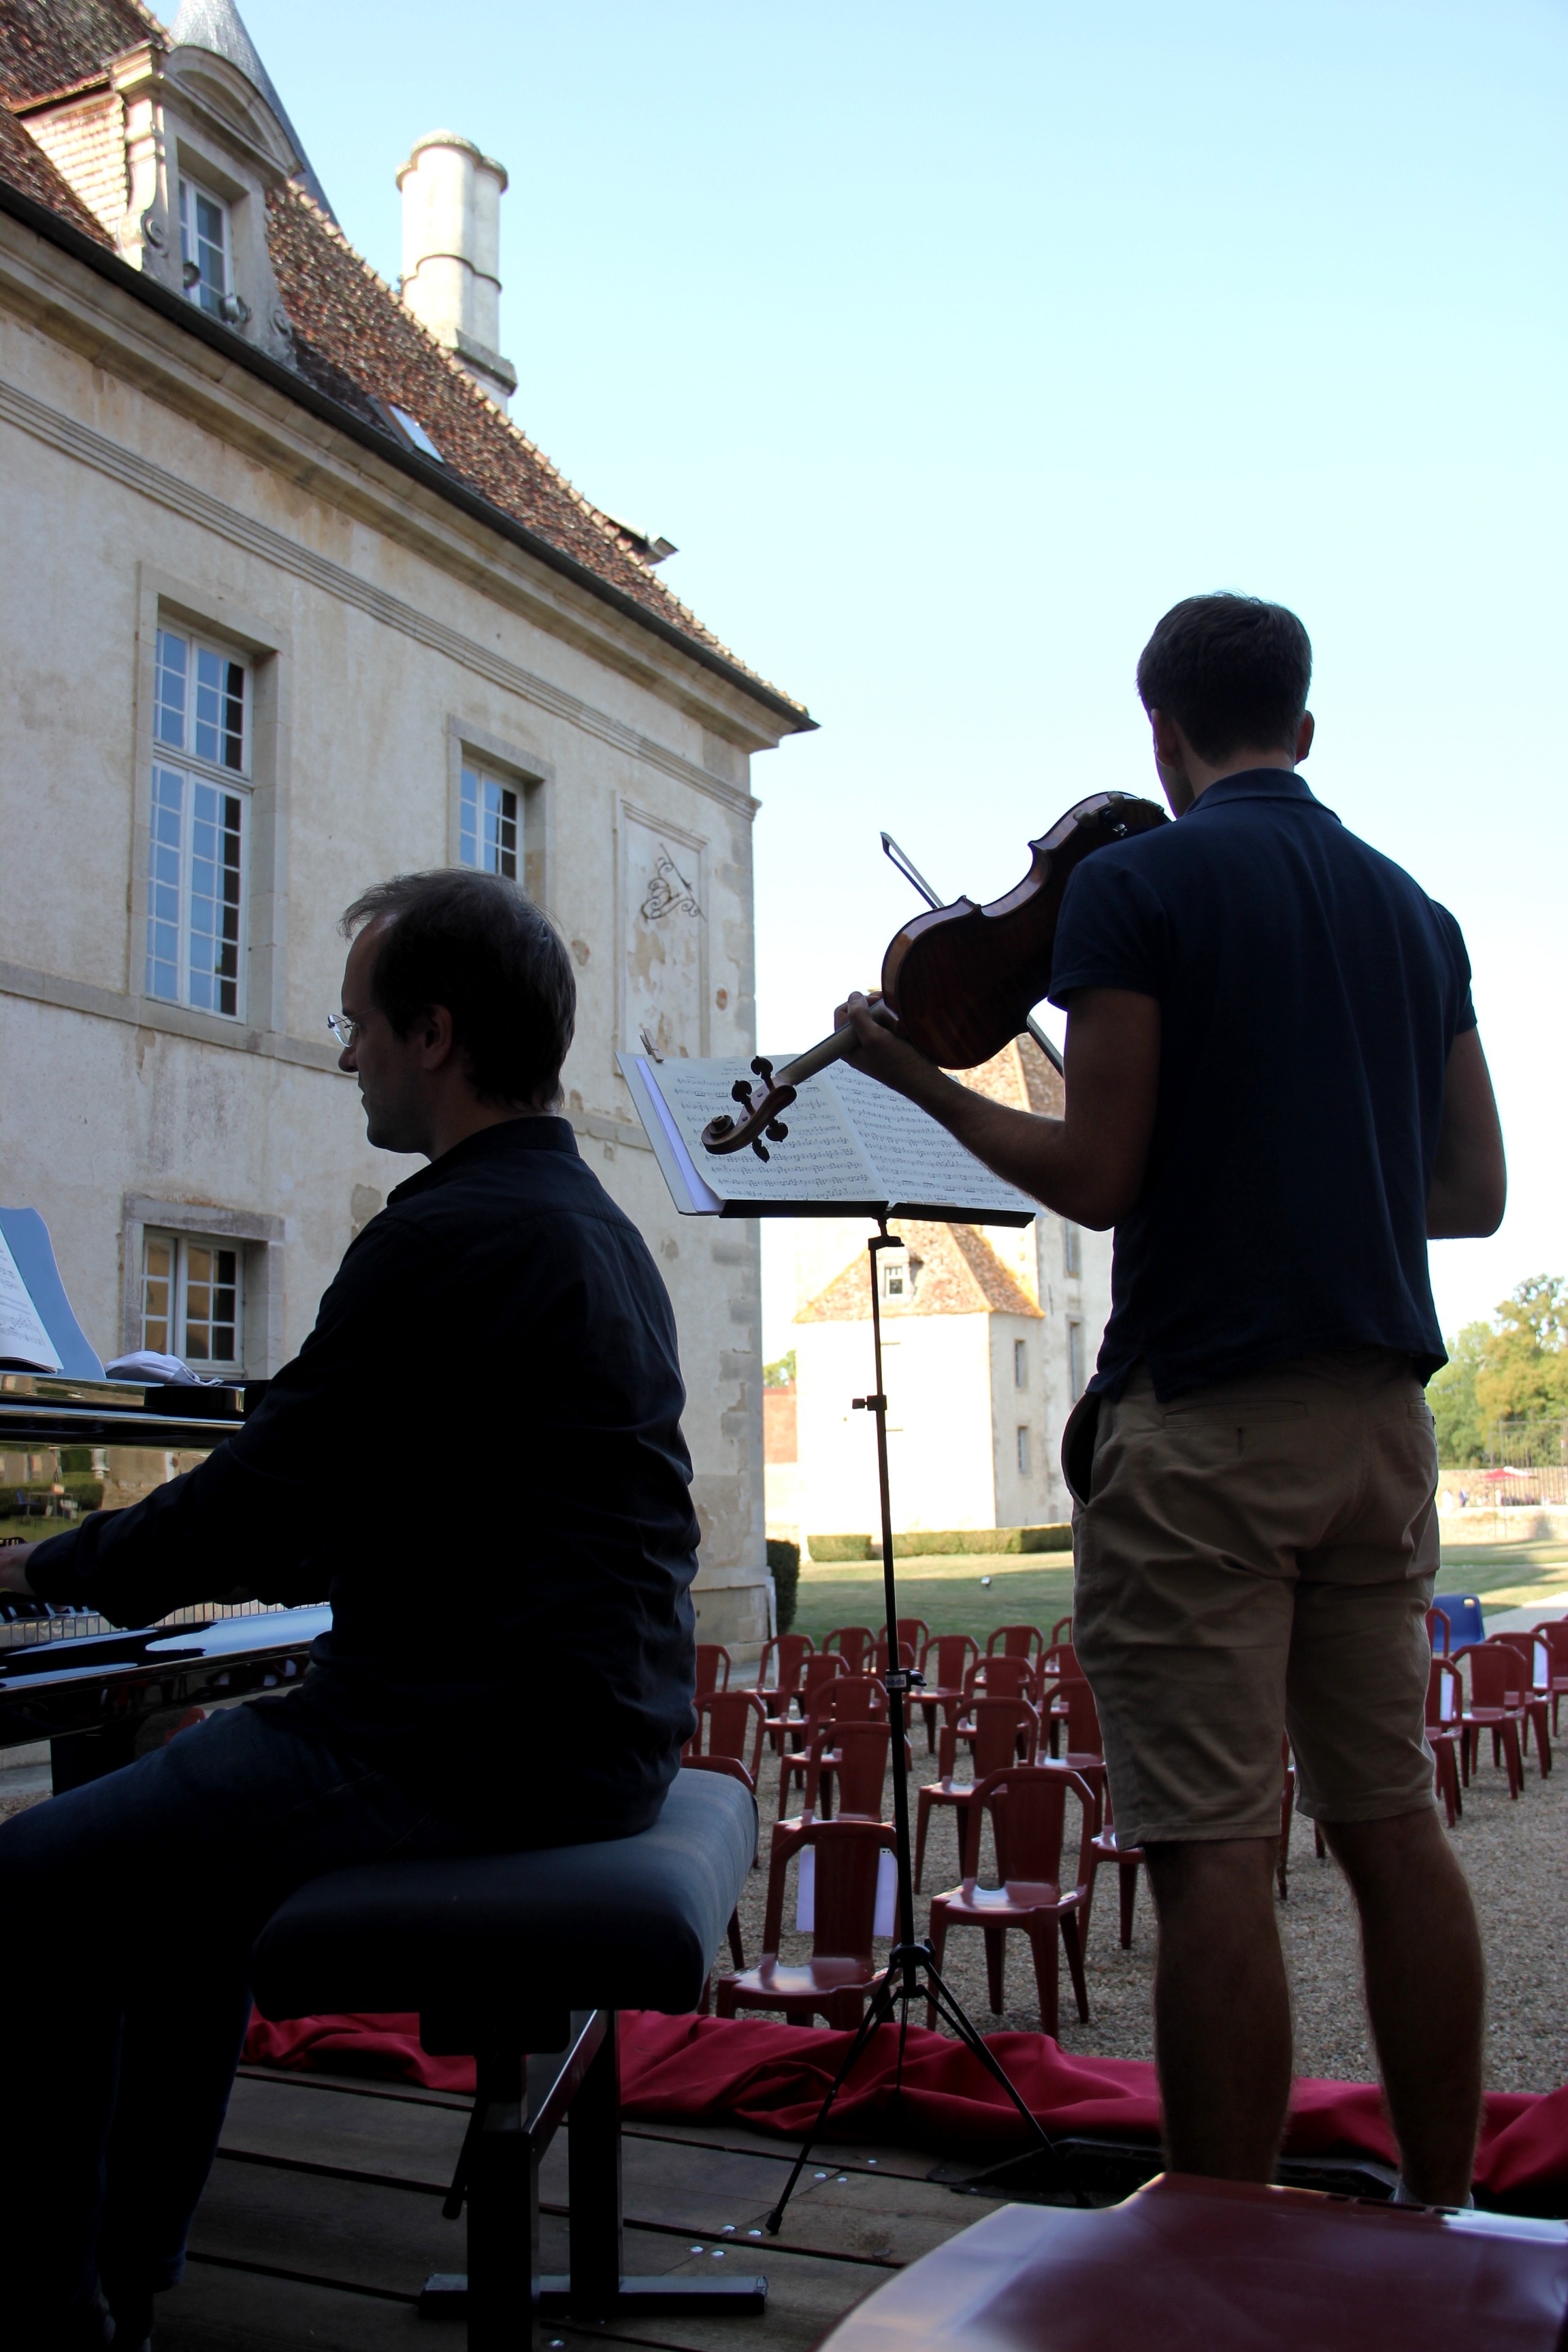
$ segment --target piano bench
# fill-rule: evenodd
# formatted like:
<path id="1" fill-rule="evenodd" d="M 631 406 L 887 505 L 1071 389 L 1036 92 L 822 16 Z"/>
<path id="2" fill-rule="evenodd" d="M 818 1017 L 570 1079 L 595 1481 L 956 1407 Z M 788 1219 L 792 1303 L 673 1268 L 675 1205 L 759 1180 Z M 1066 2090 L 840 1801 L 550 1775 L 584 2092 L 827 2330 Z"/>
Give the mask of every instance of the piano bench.
<path id="1" fill-rule="evenodd" d="M 760 2313 L 766 2280 L 623 2277 L 616 2012 L 621 2007 L 693 2011 L 752 1862 L 756 1837 L 755 1801 L 742 1785 L 721 1775 L 679 1772 L 655 1826 L 635 1837 L 530 1852 L 365 1865 L 328 1874 L 301 1886 L 268 1921 L 253 1951 L 256 2004 L 271 2020 L 334 2012 L 419 2012 L 422 2045 L 433 2054 L 472 2054 L 478 2092 L 446 2212 L 468 2211 L 468 2274 L 432 2278 L 420 2300 L 423 2315 L 466 2317 L 471 2352 L 526 2352 L 542 2317 L 602 2320 L 633 2312 Z M 568 2111 L 569 2273 L 539 2274 L 539 2166 Z"/>

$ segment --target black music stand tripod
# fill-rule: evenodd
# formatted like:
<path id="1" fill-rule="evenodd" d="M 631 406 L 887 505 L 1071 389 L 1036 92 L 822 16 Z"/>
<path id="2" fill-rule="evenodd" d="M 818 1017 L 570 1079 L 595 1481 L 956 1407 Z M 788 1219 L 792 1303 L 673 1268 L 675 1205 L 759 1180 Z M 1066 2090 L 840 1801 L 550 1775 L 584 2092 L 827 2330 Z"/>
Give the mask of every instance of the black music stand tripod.
<path id="1" fill-rule="evenodd" d="M 929 2001 L 1001 2086 L 1023 2119 L 1037 2146 L 1071 2188 L 1066 2166 L 1051 2140 L 937 1969 L 931 1943 L 916 1940 L 905 1741 L 910 1695 L 923 1685 L 923 1677 L 899 1664 L 898 1617 L 879 1310 L 879 1253 L 898 1244 L 881 1219 L 878 1234 L 868 1241 L 875 1391 L 852 1403 L 872 1415 L 876 1429 L 889 1671 L 885 1675 L 891 1737 L 899 1934 L 882 1979 L 875 1990 L 781 2194 L 763 2224 L 769 2234 L 778 2234 L 784 2210 L 846 2081 L 877 2030 L 900 2011 L 896 2097 L 899 2094 L 910 2005 L 919 1999 Z"/>

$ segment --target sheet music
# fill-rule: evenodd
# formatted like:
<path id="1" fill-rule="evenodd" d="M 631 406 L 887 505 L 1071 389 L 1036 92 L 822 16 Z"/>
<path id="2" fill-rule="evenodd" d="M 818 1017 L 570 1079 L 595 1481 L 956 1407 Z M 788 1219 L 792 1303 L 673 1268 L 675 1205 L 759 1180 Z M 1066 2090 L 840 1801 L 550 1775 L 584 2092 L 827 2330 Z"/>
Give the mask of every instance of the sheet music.
<path id="1" fill-rule="evenodd" d="M 808 1081 L 783 1117 L 790 1133 L 783 1144 L 768 1146 L 771 1160 L 764 1163 L 751 1148 L 732 1155 L 711 1155 L 701 1147 L 701 1130 L 719 1112 L 735 1108 L 730 1090 L 737 1079 L 754 1084 L 748 1059 L 739 1057 L 698 1062 L 672 1059 L 643 1066 L 646 1078 L 666 1103 L 693 1162 L 710 1187 L 726 1202 L 745 1202 L 780 1208 L 827 1202 L 878 1210 L 888 1198 L 873 1163 L 858 1142 L 837 1097 L 817 1080 Z M 782 1067 L 788 1056 L 779 1055 L 774 1066 Z"/>
<path id="2" fill-rule="evenodd" d="M 25 1286 L 4 1233 L 0 1231 L 0 1360 L 22 1364 L 27 1369 L 51 1372 L 61 1370 L 61 1360 Z"/>
<path id="3" fill-rule="evenodd" d="M 858 1136 L 877 1172 L 883 1197 L 907 1213 L 945 1214 L 958 1222 L 984 1220 L 983 1212 L 1030 1220 L 1039 1213 L 1039 1203 L 991 1171 L 940 1124 L 903 1097 L 884 1087 L 848 1062 L 840 1061 L 806 1087 L 821 1084 L 839 1095 L 847 1125 Z"/>

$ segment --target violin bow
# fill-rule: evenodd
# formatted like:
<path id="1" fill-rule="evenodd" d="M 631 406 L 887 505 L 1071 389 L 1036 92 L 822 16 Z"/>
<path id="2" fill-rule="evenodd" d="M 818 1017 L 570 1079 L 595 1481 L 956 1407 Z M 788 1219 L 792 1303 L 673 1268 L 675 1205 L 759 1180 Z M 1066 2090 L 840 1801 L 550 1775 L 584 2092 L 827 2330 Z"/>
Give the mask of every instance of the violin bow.
<path id="1" fill-rule="evenodd" d="M 942 899 L 889 833 L 883 829 L 880 833 L 881 845 L 889 861 L 933 909 L 949 903 Z M 1027 1031 L 1057 1072 L 1065 1075 L 1063 1059 L 1059 1051 L 1032 1013 L 1026 1022 Z"/>

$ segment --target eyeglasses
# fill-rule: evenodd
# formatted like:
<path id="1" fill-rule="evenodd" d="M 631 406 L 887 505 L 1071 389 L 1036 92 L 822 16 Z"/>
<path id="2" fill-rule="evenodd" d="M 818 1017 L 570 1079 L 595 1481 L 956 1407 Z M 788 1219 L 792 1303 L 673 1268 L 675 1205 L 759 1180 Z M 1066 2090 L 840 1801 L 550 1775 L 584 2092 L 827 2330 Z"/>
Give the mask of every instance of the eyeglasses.
<path id="1" fill-rule="evenodd" d="M 343 1014 L 328 1014 L 326 1026 L 343 1051 L 352 1050 L 363 1025 L 363 1022 Z"/>

